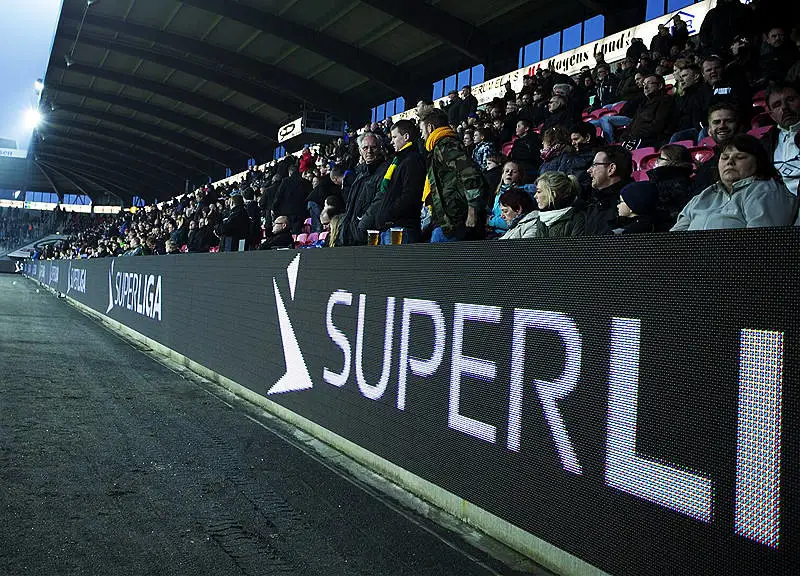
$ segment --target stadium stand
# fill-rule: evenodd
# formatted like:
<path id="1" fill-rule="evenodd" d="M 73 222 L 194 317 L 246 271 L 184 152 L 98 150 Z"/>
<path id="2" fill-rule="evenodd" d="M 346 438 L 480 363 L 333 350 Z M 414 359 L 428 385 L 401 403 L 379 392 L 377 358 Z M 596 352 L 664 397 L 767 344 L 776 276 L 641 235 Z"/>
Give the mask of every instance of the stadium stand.
<path id="1" fill-rule="evenodd" d="M 790 141 L 782 148 L 770 143 L 779 131 L 797 134 L 798 102 L 790 97 L 779 99 L 770 89 L 776 82 L 765 77 L 757 54 L 777 53 L 790 64 L 799 60 L 793 34 L 785 34 L 779 43 L 768 33 L 776 26 L 758 3 L 746 7 L 762 28 L 720 31 L 715 2 L 708 2 L 704 21 L 685 39 L 678 12 L 668 21 L 676 24 L 655 43 L 666 54 L 635 42 L 615 58 L 567 75 L 554 66 L 560 56 L 521 70 L 519 90 L 501 77 L 442 96 L 434 102 L 421 100 L 417 107 L 356 129 L 350 126 L 340 138 L 305 146 L 302 150 L 165 200 L 112 215 L 81 215 L 61 244 L 48 249 L 40 257 L 78 257 L 220 251 L 273 247 L 274 223 L 285 215 L 296 248 L 367 243 L 366 225 L 383 233 L 400 225 L 408 238 L 429 239 L 444 225 L 447 238 L 483 238 L 492 235 L 488 220 L 496 209 L 504 160 L 512 157 L 531 193 L 541 172 L 555 170 L 578 176 L 582 187 L 575 206 L 582 210 L 611 202 L 597 186 L 605 177 L 644 180 L 659 161 L 659 149 L 671 141 L 690 150 L 694 163 L 719 162 L 720 148 L 732 135 L 708 123 L 709 108 L 721 101 L 731 101 L 742 111 L 735 124 L 762 141 L 782 171 L 770 176 L 795 188 L 785 192 L 796 195 L 797 162 L 785 156 L 797 153 L 797 144 Z M 630 152 L 631 166 L 622 170 L 601 151 L 607 143 L 599 125 L 593 137 L 579 134 L 579 123 L 619 117 L 612 125 L 618 146 Z M 462 158 L 470 165 L 455 171 L 436 163 L 432 150 L 441 148 L 454 158 Z M 133 34 L 136 29 L 87 12 L 90 26 L 118 26 Z M 709 46 L 722 34 L 731 37 L 720 58 Z M 103 44 L 90 33 L 79 40 L 94 46 Z M 451 187 L 467 191 L 461 199 L 450 198 Z M 471 208 L 447 212 L 455 202 L 466 202 Z M 625 227 L 611 222 L 601 230 L 608 233 Z M 393 211 L 391 203 L 404 202 L 406 212 Z M 747 75 L 738 74 L 744 57 L 749 65 Z M 214 140 L 223 137 L 208 126 L 206 134 Z M 553 129 L 563 132 L 572 143 L 552 135 Z M 786 214 L 785 224 L 793 224 L 798 214 Z M 77 89 L 62 87 L 53 90 L 77 94 Z M 662 89 L 652 89 L 654 77 L 660 80 Z M 407 214 L 421 212 L 418 222 Z M 781 93 L 797 89 L 789 83 Z M 740 44 L 746 37 L 749 54 Z M 165 35 L 163 42 L 177 41 Z M 442 117 L 430 110 L 442 109 Z"/>

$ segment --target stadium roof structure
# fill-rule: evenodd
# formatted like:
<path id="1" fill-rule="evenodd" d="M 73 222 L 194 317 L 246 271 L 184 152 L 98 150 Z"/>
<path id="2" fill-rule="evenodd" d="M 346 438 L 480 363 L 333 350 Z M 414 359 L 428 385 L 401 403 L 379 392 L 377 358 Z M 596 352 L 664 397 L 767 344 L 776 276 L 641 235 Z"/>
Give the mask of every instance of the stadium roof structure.
<path id="1" fill-rule="evenodd" d="M 357 126 L 368 120 L 370 107 L 402 95 L 409 103 L 430 95 L 432 82 L 480 63 L 486 64 L 486 78 L 516 69 L 519 46 L 605 11 L 600 0 L 284 0 L 65 0 L 46 75 L 41 107 L 45 119 L 34 146 L 35 158 L 50 168 L 50 177 L 59 173 L 74 180 L 96 176 L 104 186 L 121 187 L 144 198 L 163 197 L 183 187 L 187 178 L 195 183 L 245 168 L 249 157 L 261 162 L 272 158 L 278 127 L 298 117 L 303 110 L 326 111 Z M 605 5 L 643 4 L 642 0 L 618 0 Z"/>

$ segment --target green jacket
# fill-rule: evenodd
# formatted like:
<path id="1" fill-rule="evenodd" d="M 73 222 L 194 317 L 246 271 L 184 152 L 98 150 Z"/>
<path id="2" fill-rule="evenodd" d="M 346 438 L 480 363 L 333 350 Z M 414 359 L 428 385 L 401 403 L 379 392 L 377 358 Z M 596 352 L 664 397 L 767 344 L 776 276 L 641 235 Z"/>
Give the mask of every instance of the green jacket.
<path id="1" fill-rule="evenodd" d="M 458 139 L 449 136 L 439 139 L 428 156 L 427 176 L 430 184 L 430 202 L 433 227 L 440 227 L 447 236 L 466 223 L 468 207 L 473 207 L 479 212 L 478 219 L 480 224 L 480 209 L 484 206 L 485 183 L 480 173 Z"/>

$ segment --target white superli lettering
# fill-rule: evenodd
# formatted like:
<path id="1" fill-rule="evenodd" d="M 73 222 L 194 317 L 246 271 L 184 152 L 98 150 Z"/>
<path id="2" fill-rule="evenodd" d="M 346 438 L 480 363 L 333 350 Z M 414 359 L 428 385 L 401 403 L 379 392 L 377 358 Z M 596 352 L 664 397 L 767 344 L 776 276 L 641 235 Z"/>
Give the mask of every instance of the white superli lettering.
<path id="1" fill-rule="evenodd" d="M 397 407 L 400 411 L 405 409 L 407 379 L 409 370 L 416 376 L 426 377 L 435 373 L 443 360 L 446 340 L 446 328 L 443 313 L 438 303 L 434 301 L 405 298 L 403 304 L 399 364 Z M 430 358 L 426 359 L 409 356 L 410 322 L 412 314 L 429 317 L 433 321 L 434 331 L 433 351 Z"/>
<path id="2" fill-rule="evenodd" d="M 641 321 L 637 319 L 613 318 L 612 323 L 607 432 L 606 468 L 605 473 L 606 483 L 612 487 L 707 523 L 711 522 L 712 502 L 712 484 L 709 478 L 667 464 L 636 455 L 636 449 L 640 332 Z"/>
<path id="3" fill-rule="evenodd" d="M 349 341 L 343 332 L 333 324 L 332 314 L 334 306 L 338 304 L 352 306 L 352 293 L 340 290 L 338 290 L 330 296 L 327 306 L 326 317 L 326 325 L 329 337 L 342 351 L 344 358 L 342 371 L 339 373 L 334 372 L 327 367 L 323 368 L 323 379 L 331 385 L 339 387 L 343 386 L 347 381 L 349 377 L 351 366 L 351 346 Z"/>
<path id="4" fill-rule="evenodd" d="M 741 331 L 740 346 L 738 416 L 735 501 L 735 533 L 773 548 L 778 548 L 780 531 L 780 485 L 783 364 L 784 349 L 782 332 L 777 332 L 746 329 Z"/>
<path id="5" fill-rule="evenodd" d="M 538 379 L 533 381 L 563 468 L 568 471 L 577 474 L 582 474 L 582 469 L 557 405 L 557 401 L 564 398 L 576 388 L 580 374 L 581 356 L 581 337 L 574 320 L 562 313 L 535 310 L 515 309 L 512 344 L 508 430 L 508 449 L 515 451 L 520 451 L 521 418 L 524 384 L 523 379 L 527 329 L 534 329 L 554 332 L 559 335 L 565 347 L 565 364 L 562 374 L 552 382 Z"/>
<path id="6" fill-rule="evenodd" d="M 501 318 L 501 307 L 455 303 L 454 315 L 451 377 L 448 416 L 448 426 L 452 429 L 460 431 L 488 442 L 494 443 L 496 438 L 496 428 L 492 425 L 464 415 L 459 412 L 460 404 L 461 376 L 465 375 L 488 382 L 494 381 L 496 374 L 496 364 L 492 361 L 467 356 L 463 354 L 464 323 L 469 320 L 490 323 L 499 323 Z"/>
<path id="7" fill-rule="evenodd" d="M 359 296 L 358 323 L 356 341 L 356 379 L 359 389 L 364 396 L 375 401 L 382 397 L 388 384 L 391 371 L 391 360 L 393 341 L 395 306 L 395 297 L 387 297 L 386 314 L 386 319 L 384 331 L 384 348 L 382 369 L 378 383 L 374 385 L 368 384 L 364 375 L 363 366 L 363 352 L 364 344 L 366 295 L 362 294 Z"/>

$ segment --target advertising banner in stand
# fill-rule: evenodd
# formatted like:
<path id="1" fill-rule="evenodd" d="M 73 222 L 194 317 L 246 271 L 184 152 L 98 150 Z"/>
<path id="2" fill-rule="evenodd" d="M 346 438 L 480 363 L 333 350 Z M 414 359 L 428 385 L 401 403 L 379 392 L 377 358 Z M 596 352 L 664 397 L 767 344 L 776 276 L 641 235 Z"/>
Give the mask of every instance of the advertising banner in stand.
<path id="1" fill-rule="evenodd" d="M 588 563 L 614 575 L 791 575 L 800 571 L 800 438 L 798 434 L 800 367 L 800 281 L 795 262 L 800 249 L 798 228 L 614 237 L 229 253 L 25 263 L 26 274 L 151 338 Z"/>
<path id="2" fill-rule="evenodd" d="M 697 34 L 708 11 L 716 5 L 716 0 L 705 0 L 625 30 L 514 71 L 479 84 L 472 86 L 472 93 L 481 105 L 491 102 L 494 98 L 503 97 L 506 91 L 505 87 L 508 82 L 516 93 L 523 87 L 523 76 L 535 74 L 539 69 L 552 67 L 556 72 L 570 76 L 578 74 L 583 66 L 595 67 L 595 54 L 602 52 L 607 63 L 612 64 L 623 59 L 633 38 L 641 38 L 648 47 L 652 38 L 657 35 L 659 25 L 664 24 L 671 27 L 673 18 L 678 15 L 686 24 L 690 35 Z M 392 116 L 392 120 L 416 118 L 415 111 L 411 109 Z M 446 101 L 446 96 L 436 100 L 435 104 L 439 106 Z"/>

